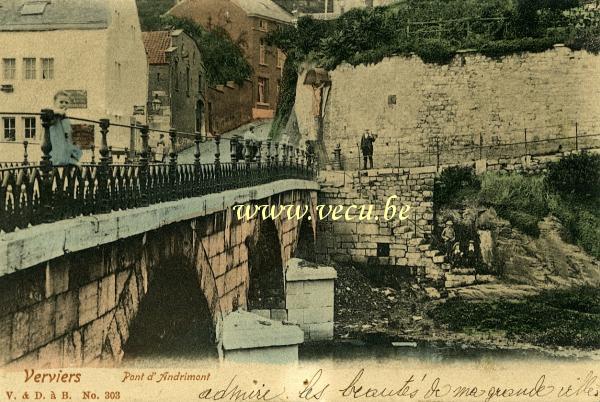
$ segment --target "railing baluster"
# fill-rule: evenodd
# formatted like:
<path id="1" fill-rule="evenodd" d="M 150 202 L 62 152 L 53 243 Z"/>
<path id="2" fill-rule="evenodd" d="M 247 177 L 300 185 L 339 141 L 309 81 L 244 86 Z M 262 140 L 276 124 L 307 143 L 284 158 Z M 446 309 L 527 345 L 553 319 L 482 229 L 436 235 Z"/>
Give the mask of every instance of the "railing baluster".
<path id="1" fill-rule="evenodd" d="M 24 140 L 26 141 L 23 141 L 23 146 L 24 150 L 23 155 L 23 166 L 27 166 L 29 165 L 28 158 L 28 141 Z"/>
<path id="2" fill-rule="evenodd" d="M 214 171 L 215 185 L 216 191 L 220 191 L 220 178 L 221 174 L 220 157 L 220 136 L 216 134 L 215 138 L 216 152 L 215 151 Z"/>
<path id="3" fill-rule="evenodd" d="M 53 218 L 53 203 L 52 174 L 53 166 L 51 156 L 52 147 L 50 133 L 50 128 L 55 119 L 55 115 L 52 109 L 42 109 L 41 114 L 42 124 L 44 129 L 44 133 L 41 146 L 42 154 L 40 165 L 40 169 L 41 173 L 39 189 L 40 199 L 41 221 L 44 222 L 50 222 Z"/>
<path id="4" fill-rule="evenodd" d="M 107 142 L 107 138 L 110 122 L 108 119 L 100 119 L 101 144 L 99 152 L 100 154 L 100 162 L 97 173 L 98 187 L 98 201 L 101 213 L 106 213 L 111 210 L 109 190 L 109 177 L 110 153 Z"/>
<path id="5" fill-rule="evenodd" d="M 141 128 L 142 149 L 140 155 L 139 185 L 140 190 L 140 194 L 141 206 L 149 206 L 148 191 L 152 190 L 148 186 L 149 169 L 148 152 L 148 140 L 149 126 L 144 124 Z"/>
<path id="6" fill-rule="evenodd" d="M 169 156 L 169 178 L 168 193 L 166 199 L 171 199 L 175 200 L 180 196 L 181 192 L 181 188 L 178 188 L 177 171 L 177 154 L 175 149 L 177 133 L 175 129 L 171 128 L 169 131 L 169 135 L 171 143 L 170 151 Z"/>
<path id="7" fill-rule="evenodd" d="M 193 184 L 194 189 L 193 194 L 196 195 L 200 195 L 201 191 L 200 187 L 202 182 L 201 177 L 201 159 L 200 161 L 201 155 L 200 147 L 201 139 L 201 132 L 195 132 L 194 141 L 195 146 L 194 161 Z"/>

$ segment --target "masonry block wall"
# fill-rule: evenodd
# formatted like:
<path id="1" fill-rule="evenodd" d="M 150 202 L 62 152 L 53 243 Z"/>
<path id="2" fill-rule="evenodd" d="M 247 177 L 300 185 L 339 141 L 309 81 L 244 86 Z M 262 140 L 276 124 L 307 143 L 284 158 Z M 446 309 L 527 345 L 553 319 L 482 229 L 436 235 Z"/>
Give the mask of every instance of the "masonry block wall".
<path id="1" fill-rule="evenodd" d="M 431 262 L 424 252 L 429 250 L 428 240 L 433 230 L 433 189 L 435 173 L 435 167 L 405 169 L 377 169 L 366 171 L 343 172 L 331 171 L 322 172 L 320 179 L 321 189 L 319 203 L 324 205 L 363 206 L 373 205 L 373 215 L 378 217 L 378 221 L 347 221 L 343 219 L 335 221 L 330 217 L 319 221 L 318 232 L 317 254 L 320 261 L 368 263 L 406 267 L 425 267 Z M 408 213 L 410 220 L 399 221 L 397 213 L 393 220 L 384 220 L 384 210 L 388 198 L 394 195 L 399 197 L 392 202 L 399 212 L 402 205 L 408 204 L 411 208 Z"/>
<path id="2" fill-rule="evenodd" d="M 334 324 L 334 281 L 337 277 L 337 273 L 332 267 L 322 266 L 296 258 L 289 260 L 286 270 L 286 306 L 288 314 L 288 320 L 298 324 L 304 333 L 304 341 L 310 341 L 329 340 L 333 338 Z"/>
<path id="3" fill-rule="evenodd" d="M 220 338 L 220 325 L 225 315 L 239 308 L 246 309 L 249 279 L 247 239 L 255 235 L 260 223 L 258 219 L 238 221 L 231 208 L 211 215 L 163 227 L 157 230 L 83 251 L 69 254 L 0 278 L 0 365 L 19 367 L 34 363 L 36 367 L 53 367 L 114 365 L 123 358 L 123 346 L 129 338 L 129 328 L 135 318 L 141 301 L 152 288 L 152 279 L 157 269 L 161 269 L 174 262 L 187 264 L 197 273 L 198 283 L 208 303 L 214 326 L 215 342 Z M 299 220 L 283 218 L 276 221 L 284 266 L 291 257 L 297 244 Z M 291 191 L 257 203 L 266 204 L 273 202 L 293 204 L 310 203 L 313 215 L 317 193 L 304 191 Z"/>
<path id="4" fill-rule="evenodd" d="M 341 65 L 330 73 L 332 82 L 325 104 L 323 141 L 328 154 L 340 143 L 346 169 L 357 169 L 360 137 L 366 128 L 378 134 L 374 149 L 375 167 L 420 166 L 436 164 L 436 149 L 438 140 L 442 156 L 441 164 L 479 159 L 478 147 L 481 137 L 483 146 L 497 146 L 482 150 L 484 159 L 556 151 L 561 144 L 564 150 L 576 147 L 574 139 L 542 143 L 530 143 L 539 140 L 575 136 L 575 122 L 578 122 L 578 136 L 600 133 L 600 104 L 597 100 L 600 93 L 600 56 L 583 51 L 574 51 L 558 45 L 553 49 L 540 53 L 521 53 L 494 59 L 474 53 L 458 54 L 449 65 L 424 64 L 418 56 L 387 58 L 375 65 Z M 301 133 L 315 140 L 312 88 L 299 78 L 295 108 Z M 600 136 L 579 139 L 579 147 L 599 147 Z M 529 145 L 501 146 L 505 144 L 525 141 L 525 127 Z"/>

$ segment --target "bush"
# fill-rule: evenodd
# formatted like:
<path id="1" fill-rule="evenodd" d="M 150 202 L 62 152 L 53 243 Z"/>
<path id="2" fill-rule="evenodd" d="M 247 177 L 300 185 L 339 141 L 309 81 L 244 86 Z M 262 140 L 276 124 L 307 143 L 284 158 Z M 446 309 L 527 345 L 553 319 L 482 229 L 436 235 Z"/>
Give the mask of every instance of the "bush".
<path id="1" fill-rule="evenodd" d="M 434 204 L 436 208 L 441 208 L 442 206 L 459 203 L 468 192 L 476 192 L 480 187 L 480 182 L 472 167 L 453 166 L 444 170 L 436 181 L 434 188 Z"/>
<path id="2" fill-rule="evenodd" d="M 566 156 L 562 158 L 559 162 L 548 165 L 548 172 L 547 179 L 549 187 L 555 190 L 562 195 L 580 197 L 587 199 L 591 199 L 600 197 L 600 155 L 585 153 Z"/>
<path id="3" fill-rule="evenodd" d="M 416 54 L 426 63 L 448 64 L 454 57 L 457 49 L 447 40 L 441 39 L 427 39 L 416 42 L 415 50 Z"/>
<path id="4" fill-rule="evenodd" d="M 528 234 L 536 236 L 540 233 L 536 224 L 548 214 L 547 191 L 544 178 L 539 176 L 524 176 L 516 173 L 504 175 L 489 173 L 482 177 L 479 199 L 482 204 L 494 207 L 500 216 L 510 221 L 513 226 Z"/>

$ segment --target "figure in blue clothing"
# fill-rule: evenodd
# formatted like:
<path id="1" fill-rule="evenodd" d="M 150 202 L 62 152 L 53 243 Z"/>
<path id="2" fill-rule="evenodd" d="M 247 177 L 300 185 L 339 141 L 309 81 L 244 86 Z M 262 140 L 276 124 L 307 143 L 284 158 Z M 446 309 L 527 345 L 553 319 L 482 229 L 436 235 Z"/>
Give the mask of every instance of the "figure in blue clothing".
<path id="1" fill-rule="evenodd" d="M 59 91 L 54 97 L 54 104 L 56 112 L 54 121 L 50 128 L 50 139 L 52 146 L 51 154 L 52 165 L 77 165 L 82 155 L 82 150 L 77 146 L 73 144 L 72 137 L 72 132 L 70 120 L 66 116 L 66 112 L 69 106 L 69 95 L 63 91 Z"/>

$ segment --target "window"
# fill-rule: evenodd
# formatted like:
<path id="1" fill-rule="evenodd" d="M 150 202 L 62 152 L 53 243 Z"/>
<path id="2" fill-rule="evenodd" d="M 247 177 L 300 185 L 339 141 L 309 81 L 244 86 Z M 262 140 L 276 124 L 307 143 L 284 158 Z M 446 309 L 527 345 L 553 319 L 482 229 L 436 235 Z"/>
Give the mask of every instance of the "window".
<path id="1" fill-rule="evenodd" d="M 48 3 L 51 2 L 43 0 L 42 1 L 36 0 L 32 1 L 27 1 L 23 6 L 21 10 L 21 15 L 36 15 L 43 14 Z"/>
<path id="2" fill-rule="evenodd" d="M 42 58 L 42 79 L 48 80 L 50 79 L 54 79 L 54 59 L 52 58 Z"/>
<path id="3" fill-rule="evenodd" d="M 3 120 L 3 139 L 6 141 L 15 141 L 16 139 L 16 127 L 15 123 L 16 121 L 15 117 L 4 117 Z"/>
<path id="4" fill-rule="evenodd" d="M 388 105 L 395 105 L 397 102 L 397 96 L 395 95 L 389 95 L 388 98 Z"/>
<path id="5" fill-rule="evenodd" d="M 268 22 L 265 20 L 261 20 L 263 19 L 259 20 L 259 30 L 267 32 L 268 30 Z"/>
<path id="6" fill-rule="evenodd" d="M 390 253 L 390 244 L 388 243 L 377 243 L 377 256 L 380 257 L 389 257 Z"/>
<path id="7" fill-rule="evenodd" d="M 259 77 L 258 80 L 258 103 L 262 103 L 264 104 L 268 103 L 268 79 L 263 77 Z"/>
<path id="8" fill-rule="evenodd" d="M 35 139 L 36 135 L 36 118 L 34 117 L 25 117 L 23 118 L 25 130 L 24 133 L 25 139 Z"/>
<path id="9" fill-rule="evenodd" d="M 202 76 L 200 73 L 198 76 L 198 92 L 201 93 L 203 92 L 202 77 Z"/>
<path id="10" fill-rule="evenodd" d="M 12 59 L 3 59 L 3 78 L 6 79 L 15 79 L 16 73 L 16 61 L 13 57 Z"/>
<path id="11" fill-rule="evenodd" d="M 326 0 L 325 3 L 325 13 L 333 13 L 334 11 L 334 7 L 333 0 Z"/>
<path id="12" fill-rule="evenodd" d="M 36 59 L 34 58 L 25 58 L 23 59 L 24 67 L 24 78 L 28 80 L 36 79 Z"/>
<path id="13" fill-rule="evenodd" d="M 279 49 L 277 49 L 277 68 L 282 68 L 284 64 L 285 60 L 285 54 Z"/>
<path id="14" fill-rule="evenodd" d="M 161 79 L 160 73 L 159 71 L 156 75 L 157 82 L 160 82 L 160 77 Z"/>
<path id="15" fill-rule="evenodd" d="M 266 43 L 265 39 L 260 39 L 259 58 L 259 64 L 264 65 L 266 65 Z"/>

